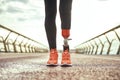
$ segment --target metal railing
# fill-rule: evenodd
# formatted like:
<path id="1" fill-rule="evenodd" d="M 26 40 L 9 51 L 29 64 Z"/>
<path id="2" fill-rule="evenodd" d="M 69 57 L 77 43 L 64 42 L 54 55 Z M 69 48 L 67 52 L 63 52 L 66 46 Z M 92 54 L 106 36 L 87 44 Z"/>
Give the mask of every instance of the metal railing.
<path id="1" fill-rule="evenodd" d="M 47 52 L 48 50 L 48 48 L 44 45 L 39 42 L 38 42 L 34 40 L 19 33 L 8 28 L 4 26 L 0 25 L 0 52 L 8 52 L 23 53 L 34 53 L 43 52 Z"/>
<path id="2" fill-rule="evenodd" d="M 105 54 L 109 55 L 113 54 L 116 55 L 120 55 L 120 25 L 118 25 L 118 26 L 111 29 L 93 38 L 84 42 L 79 45 L 75 47 L 77 53 L 86 54 L 93 54 L 97 55 L 97 54 L 101 55 Z"/>

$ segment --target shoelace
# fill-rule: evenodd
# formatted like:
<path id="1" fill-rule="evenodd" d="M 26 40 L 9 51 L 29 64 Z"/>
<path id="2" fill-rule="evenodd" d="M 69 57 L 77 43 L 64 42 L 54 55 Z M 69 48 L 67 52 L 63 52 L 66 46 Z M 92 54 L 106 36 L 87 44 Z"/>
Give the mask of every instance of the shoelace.
<path id="1" fill-rule="evenodd" d="M 69 60 L 69 53 L 67 52 L 62 53 L 65 54 L 63 56 L 63 60 Z"/>
<path id="2" fill-rule="evenodd" d="M 56 51 L 51 51 L 50 54 L 50 60 L 54 60 L 56 56 Z"/>
<path id="3" fill-rule="evenodd" d="M 51 53 L 53 54 L 50 54 L 50 60 L 54 60 L 55 57 L 55 53 Z"/>

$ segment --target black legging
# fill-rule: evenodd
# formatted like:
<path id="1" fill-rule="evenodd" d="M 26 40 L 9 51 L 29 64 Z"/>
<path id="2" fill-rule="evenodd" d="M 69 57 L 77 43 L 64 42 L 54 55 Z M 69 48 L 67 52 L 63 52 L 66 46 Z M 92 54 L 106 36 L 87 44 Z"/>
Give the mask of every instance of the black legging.
<path id="1" fill-rule="evenodd" d="M 45 28 L 46 32 L 49 45 L 50 50 L 52 48 L 56 48 L 56 23 L 55 22 L 57 10 L 57 0 L 44 0 L 45 4 Z M 61 29 L 70 29 L 71 27 L 71 12 L 72 4 L 72 0 L 60 0 L 60 4 L 59 8 L 61 21 Z"/>

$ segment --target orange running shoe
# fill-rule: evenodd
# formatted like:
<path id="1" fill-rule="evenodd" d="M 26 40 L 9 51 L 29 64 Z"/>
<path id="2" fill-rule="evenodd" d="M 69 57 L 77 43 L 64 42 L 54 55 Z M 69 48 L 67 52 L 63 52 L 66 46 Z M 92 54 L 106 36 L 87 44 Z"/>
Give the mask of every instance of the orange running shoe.
<path id="1" fill-rule="evenodd" d="M 49 59 L 47 63 L 47 65 L 57 65 L 58 61 L 58 53 L 56 49 L 51 49 L 50 51 L 50 55 Z"/>
<path id="2" fill-rule="evenodd" d="M 71 61 L 69 52 L 70 51 L 66 50 L 62 53 L 62 58 L 61 65 L 71 65 Z"/>

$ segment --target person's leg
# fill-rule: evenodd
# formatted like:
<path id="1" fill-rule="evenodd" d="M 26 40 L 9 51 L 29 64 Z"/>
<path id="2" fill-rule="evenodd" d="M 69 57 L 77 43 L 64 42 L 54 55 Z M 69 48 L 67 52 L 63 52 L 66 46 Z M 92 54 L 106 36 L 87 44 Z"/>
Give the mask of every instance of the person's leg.
<path id="1" fill-rule="evenodd" d="M 71 27 L 71 14 L 72 4 L 72 0 L 60 0 L 60 4 L 59 8 L 61 20 L 61 28 L 64 29 L 70 29 Z"/>
<path id="2" fill-rule="evenodd" d="M 48 41 L 49 45 L 50 50 L 51 49 L 56 48 L 56 25 L 55 21 L 57 9 L 57 1 L 55 0 L 44 0 L 45 4 L 45 28 Z"/>
<path id="3" fill-rule="evenodd" d="M 56 48 L 56 26 L 55 21 L 57 9 L 57 1 L 55 0 L 44 0 L 45 4 L 45 28 L 48 41 L 50 50 L 50 55 L 49 59 L 47 63 L 47 65 L 56 65 L 58 61 L 58 56 Z"/>
<path id="4" fill-rule="evenodd" d="M 69 36 L 70 36 L 71 22 L 71 14 L 72 4 L 72 0 L 60 0 L 60 5 L 59 9 L 60 11 L 61 23 L 62 35 L 65 40 L 66 42 Z M 68 44 L 63 46 L 64 47 L 64 51 L 62 55 L 62 59 L 61 64 L 64 65 L 70 65 L 71 63 L 71 61 L 69 51 L 69 45 Z"/>
<path id="5" fill-rule="evenodd" d="M 64 39 L 67 39 L 70 35 L 71 21 L 71 14 L 72 4 L 72 0 L 60 0 L 60 5 L 59 9 L 60 11 L 61 23 L 62 35 Z M 65 50 L 67 47 L 64 47 Z M 68 48 L 69 50 L 69 45 Z"/>

